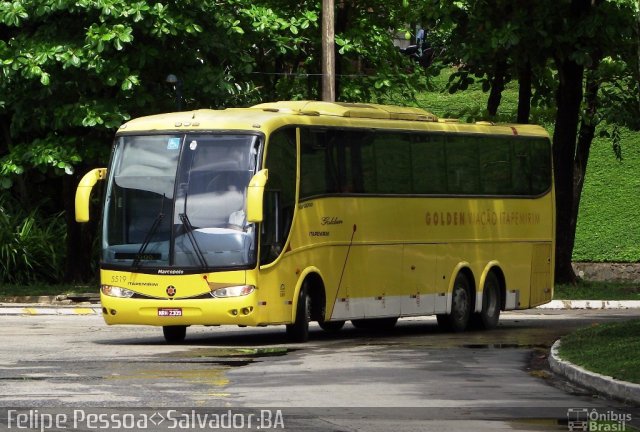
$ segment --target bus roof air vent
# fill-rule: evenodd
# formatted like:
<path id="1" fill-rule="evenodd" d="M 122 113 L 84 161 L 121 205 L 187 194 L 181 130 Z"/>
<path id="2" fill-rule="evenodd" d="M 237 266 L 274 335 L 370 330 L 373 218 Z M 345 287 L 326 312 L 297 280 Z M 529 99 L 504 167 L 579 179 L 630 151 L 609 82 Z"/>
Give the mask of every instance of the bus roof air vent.
<path id="1" fill-rule="evenodd" d="M 266 111 L 277 112 L 288 112 L 297 113 L 302 115 L 321 116 L 330 116 L 356 118 L 399 120 L 429 122 L 438 122 L 438 118 L 431 113 L 420 108 L 373 104 L 358 103 L 325 102 L 319 101 L 279 101 L 281 102 L 264 103 L 252 107 Z"/>

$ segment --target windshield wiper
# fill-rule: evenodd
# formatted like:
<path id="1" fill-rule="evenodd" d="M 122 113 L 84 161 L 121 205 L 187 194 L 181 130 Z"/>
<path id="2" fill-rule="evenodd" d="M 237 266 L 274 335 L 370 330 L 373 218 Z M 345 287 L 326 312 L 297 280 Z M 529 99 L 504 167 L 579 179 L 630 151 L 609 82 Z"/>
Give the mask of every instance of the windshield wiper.
<path id="1" fill-rule="evenodd" d="M 148 246 L 153 236 L 156 232 L 162 221 L 165 215 L 163 213 L 166 194 L 163 194 L 161 208 L 159 212 L 156 216 L 141 245 L 141 246 L 136 254 L 132 264 L 132 269 L 138 269 L 145 250 Z"/>
<path id="2" fill-rule="evenodd" d="M 138 269 L 142 258 L 144 253 L 157 229 L 164 217 L 164 215 L 161 211 L 155 218 L 151 227 L 147 233 L 140 248 L 136 254 L 132 266 L 133 269 Z"/>
<path id="3" fill-rule="evenodd" d="M 190 241 L 194 249 L 196 256 L 205 270 L 205 271 L 209 271 L 208 265 L 205 258 L 203 253 L 193 233 L 194 229 L 186 213 L 180 213 L 179 217 L 183 224 L 186 229 L 186 234 Z"/>

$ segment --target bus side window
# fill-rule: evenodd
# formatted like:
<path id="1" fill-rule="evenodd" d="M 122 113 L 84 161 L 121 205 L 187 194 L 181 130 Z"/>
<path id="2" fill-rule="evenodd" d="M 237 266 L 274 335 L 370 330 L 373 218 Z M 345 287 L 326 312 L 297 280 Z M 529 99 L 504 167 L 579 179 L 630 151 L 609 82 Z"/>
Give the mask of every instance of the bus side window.
<path id="1" fill-rule="evenodd" d="M 478 139 L 467 136 L 450 136 L 447 141 L 446 156 L 448 189 L 448 193 L 459 194 L 467 194 L 471 195 L 480 193 L 480 177 L 478 161 Z"/>
<path id="2" fill-rule="evenodd" d="M 280 254 L 284 248 L 292 223 L 295 205 L 296 175 L 296 136 L 294 128 L 280 129 L 272 134 L 267 145 L 265 166 L 269 171 L 269 178 L 266 186 L 265 195 L 264 218 L 261 229 L 261 240 L 260 265 L 268 264 L 274 261 Z"/>

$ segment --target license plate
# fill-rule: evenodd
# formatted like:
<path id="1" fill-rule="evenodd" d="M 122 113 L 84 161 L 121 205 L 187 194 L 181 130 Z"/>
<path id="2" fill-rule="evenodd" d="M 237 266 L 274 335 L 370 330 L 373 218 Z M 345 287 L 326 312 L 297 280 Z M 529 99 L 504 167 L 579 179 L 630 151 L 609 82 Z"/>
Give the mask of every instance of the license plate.
<path id="1" fill-rule="evenodd" d="M 180 308 L 159 308 L 158 311 L 158 316 L 165 317 L 178 317 L 182 316 L 182 309 Z"/>

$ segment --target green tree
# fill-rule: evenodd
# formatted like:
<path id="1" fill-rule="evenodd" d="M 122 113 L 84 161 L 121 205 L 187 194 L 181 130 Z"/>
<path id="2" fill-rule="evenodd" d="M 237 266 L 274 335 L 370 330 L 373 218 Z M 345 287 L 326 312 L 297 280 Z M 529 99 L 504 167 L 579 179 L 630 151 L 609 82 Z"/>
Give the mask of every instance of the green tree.
<path id="1" fill-rule="evenodd" d="M 425 11 L 425 17 L 444 23 L 447 27 L 449 48 L 457 54 L 462 66 L 452 78 L 451 91 L 463 90 L 477 78 L 483 81 L 485 90 L 489 92 L 487 111 L 490 116 L 496 116 L 503 87 L 513 77 L 519 77 L 520 97 L 517 120 L 521 122 L 528 122 L 532 95 L 538 99 L 553 104 L 555 115 L 553 146 L 557 208 L 556 223 L 556 282 L 575 282 L 575 276 L 571 264 L 579 204 L 591 145 L 597 125 L 605 118 L 615 121 L 621 117 L 620 110 L 627 112 L 624 117 L 631 120 L 638 107 L 638 74 L 628 73 L 637 70 L 638 54 L 638 5 L 636 0 L 572 0 L 527 2 L 468 0 L 451 3 L 441 2 Z M 611 73 L 611 62 L 625 65 L 626 74 Z M 624 100 L 627 105 L 614 104 L 615 98 Z"/>
<path id="2" fill-rule="evenodd" d="M 245 100 L 254 88 L 237 77 L 250 61 L 237 45 L 220 43 L 236 38 L 241 31 L 233 17 L 233 5 L 226 9 L 217 8 L 215 2 L 178 2 L 168 7 L 161 3 L 131 2 L 118 0 L 84 1 L 58 1 L 17 1 L 0 3 L 0 55 L 2 70 L 0 85 L 0 126 L 3 138 L 0 148 L 0 185 L 25 207 L 47 196 L 52 212 L 64 208 L 67 222 L 67 279 L 77 279 L 88 272 L 85 256 L 91 243 L 91 228 L 85 236 L 73 221 L 73 197 L 78 178 L 73 172 L 83 173 L 90 166 L 104 164 L 107 159 L 113 130 L 129 117 L 171 109 L 173 101 L 165 77 L 172 72 L 183 79 L 185 97 L 190 103 L 196 97 L 218 104 L 222 101 Z M 215 77 L 208 83 L 204 76 Z"/>
<path id="3" fill-rule="evenodd" d="M 573 0 L 566 3 L 565 16 L 569 18 L 561 22 L 558 40 L 555 45 L 554 60 L 558 73 L 558 86 L 556 95 L 557 111 L 553 138 L 557 204 L 557 224 L 556 281 L 561 282 L 575 282 L 575 274 L 571 266 L 579 204 L 585 177 L 590 148 L 600 116 L 607 112 L 601 106 L 601 87 L 603 83 L 603 59 L 623 58 L 629 61 L 633 60 L 629 55 L 638 42 L 638 35 L 633 31 L 639 5 L 634 1 L 603 1 Z"/>
<path id="4" fill-rule="evenodd" d="M 264 100 L 314 98 L 319 94 L 319 3 L 315 1 L 261 0 L 139 1 L 111 0 L 17 0 L 0 2 L 0 188 L 24 208 L 36 208 L 53 215 L 64 209 L 67 228 L 67 257 L 66 280 L 86 278 L 91 272 L 87 258 L 97 226 L 80 227 L 73 220 L 73 198 L 78 179 L 88 168 L 106 165 L 114 131 L 125 120 L 142 115 L 175 110 L 179 104 L 183 109 L 216 108 L 247 105 Z M 356 79 L 342 84 L 342 100 L 372 100 L 391 90 L 395 82 L 407 89 L 412 89 L 411 74 L 401 74 L 403 61 L 393 48 L 387 31 L 402 21 L 401 2 L 368 1 L 360 3 L 341 3 L 338 8 L 350 7 L 349 24 L 339 35 L 340 55 L 369 67 Z M 174 84 L 166 82 L 170 73 L 178 78 Z"/>

